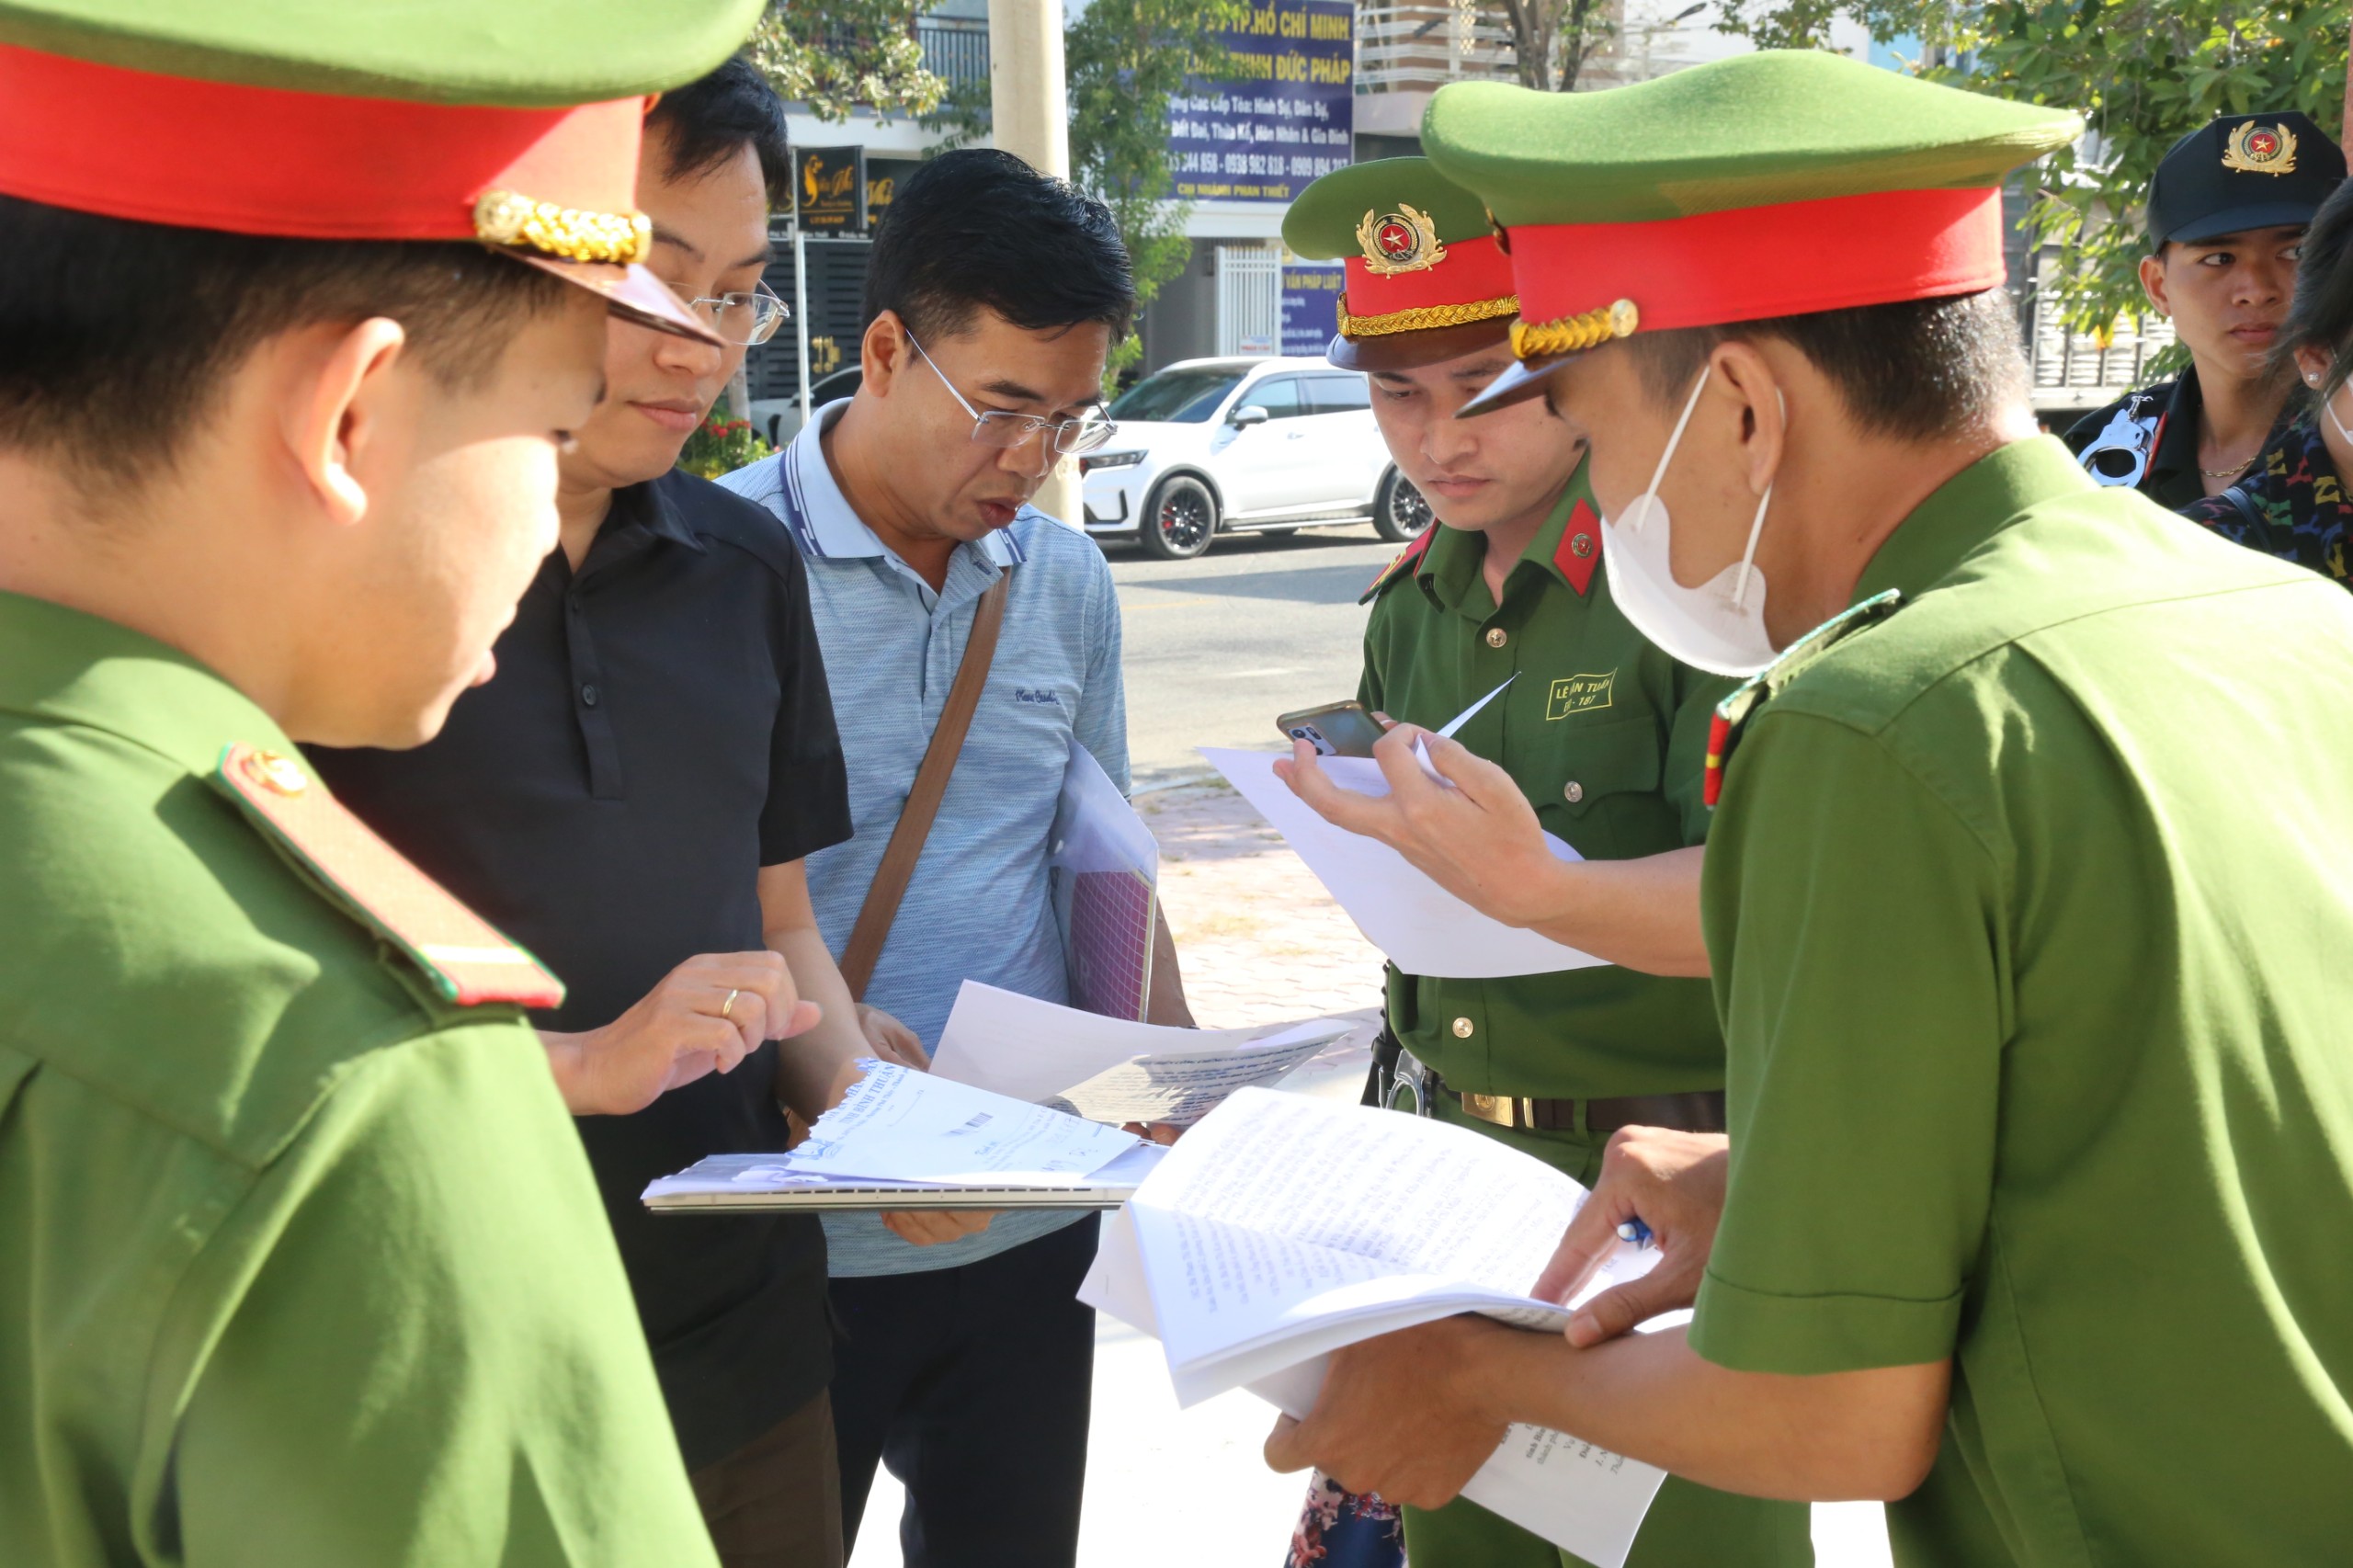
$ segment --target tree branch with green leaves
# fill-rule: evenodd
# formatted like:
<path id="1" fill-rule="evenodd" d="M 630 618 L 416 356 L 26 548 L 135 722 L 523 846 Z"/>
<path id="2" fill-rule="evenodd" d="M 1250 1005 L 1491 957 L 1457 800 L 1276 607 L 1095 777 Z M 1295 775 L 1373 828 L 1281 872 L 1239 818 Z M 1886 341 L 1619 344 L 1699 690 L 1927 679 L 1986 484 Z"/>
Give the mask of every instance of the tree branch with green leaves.
<path id="1" fill-rule="evenodd" d="M 816 119 L 834 123 L 845 122 L 858 107 L 922 118 L 934 112 L 941 103 L 948 83 L 923 68 L 921 46 L 914 32 L 917 6 L 911 0 L 779 0 L 759 19 L 749 44 L 753 60 L 786 101 L 803 104 Z"/>

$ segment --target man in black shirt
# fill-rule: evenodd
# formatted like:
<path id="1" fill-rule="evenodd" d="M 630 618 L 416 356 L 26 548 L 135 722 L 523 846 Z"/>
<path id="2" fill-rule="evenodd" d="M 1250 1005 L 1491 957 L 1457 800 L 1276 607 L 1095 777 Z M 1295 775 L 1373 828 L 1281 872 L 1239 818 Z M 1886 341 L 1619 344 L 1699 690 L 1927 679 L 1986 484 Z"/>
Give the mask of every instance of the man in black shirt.
<path id="1" fill-rule="evenodd" d="M 2167 508 L 2178 509 L 2230 485 L 2261 451 L 2294 386 L 2277 373 L 2272 353 L 2290 302 L 2302 235 L 2315 210 L 2347 172 L 2336 143 L 2302 113 L 2278 112 L 2219 118 L 2175 142 L 2152 177 L 2145 221 L 2151 251 L 2140 263 L 2141 281 L 2154 306 L 2170 319 L 2192 362 L 2177 379 L 2137 390 L 2075 423 L 2063 437 L 2093 477 L 2104 484 L 2133 485 Z"/>
<path id="2" fill-rule="evenodd" d="M 801 858 L 850 836 L 844 770 L 799 554 L 765 510 L 671 467 L 750 345 L 774 333 L 783 307 L 758 284 L 767 255 L 767 193 L 785 175 L 781 104 L 741 60 L 661 99 L 649 121 L 637 196 L 654 224 L 654 268 L 733 346 L 726 352 L 623 325 L 609 333 L 606 398 L 561 460 L 560 539 L 495 646 L 496 677 L 459 700 L 438 739 L 413 752 L 320 752 L 314 761 L 337 794 L 398 847 L 552 968 L 570 988 L 565 1004 L 538 1022 L 606 1201 L 685 1458 L 724 1562 L 835 1568 L 842 1557 L 827 1384 L 832 1371 L 823 1233 L 813 1220 L 774 1217 L 654 1218 L 639 1202 L 645 1183 L 714 1153 L 783 1149 L 789 1135 L 780 1102 L 812 1119 L 840 1098 L 870 1048 L 811 911 Z M 975 1221 L 944 1215 L 904 1215 L 892 1227 L 916 1242 L 961 1234 Z"/>

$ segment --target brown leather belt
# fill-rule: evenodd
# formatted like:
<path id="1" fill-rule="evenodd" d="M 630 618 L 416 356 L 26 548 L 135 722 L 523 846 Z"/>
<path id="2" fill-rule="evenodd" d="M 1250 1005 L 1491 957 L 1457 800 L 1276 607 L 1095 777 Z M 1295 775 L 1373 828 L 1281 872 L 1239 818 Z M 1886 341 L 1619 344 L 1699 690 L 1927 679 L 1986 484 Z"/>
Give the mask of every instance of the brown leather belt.
<path id="1" fill-rule="evenodd" d="M 1653 1126 L 1694 1132 L 1725 1131 L 1725 1098 L 1722 1090 L 1577 1100 L 1495 1096 L 1458 1092 L 1443 1085 L 1438 1086 L 1458 1098 L 1467 1115 L 1506 1130 L 1607 1133 L 1627 1126 Z M 1580 1105 L 1585 1112 L 1581 1125 L 1578 1117 Z"/>

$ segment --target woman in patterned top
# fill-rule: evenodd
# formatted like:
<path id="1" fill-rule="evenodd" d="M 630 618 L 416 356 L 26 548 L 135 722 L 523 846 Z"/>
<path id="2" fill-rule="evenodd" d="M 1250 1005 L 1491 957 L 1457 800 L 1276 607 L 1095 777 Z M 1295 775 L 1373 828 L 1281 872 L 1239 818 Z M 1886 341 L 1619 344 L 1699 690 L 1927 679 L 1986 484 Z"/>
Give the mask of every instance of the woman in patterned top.
<path id="1" fill-rule="evenodd" d="M 2183 514 L 2245 545 L 2313 569 L 2353 590 L 2353 487 L 2346 477 L 2353 474 L 2353 181 L 2340 187 L 2319 210 L 2303 241 L 2294 302 L 2275 353 L 2281 371 L 2296 375 L 2311 392 L 2309 403 L 2276 431 L 2245 475 L 2223 492 L 2183 507 Z"/>

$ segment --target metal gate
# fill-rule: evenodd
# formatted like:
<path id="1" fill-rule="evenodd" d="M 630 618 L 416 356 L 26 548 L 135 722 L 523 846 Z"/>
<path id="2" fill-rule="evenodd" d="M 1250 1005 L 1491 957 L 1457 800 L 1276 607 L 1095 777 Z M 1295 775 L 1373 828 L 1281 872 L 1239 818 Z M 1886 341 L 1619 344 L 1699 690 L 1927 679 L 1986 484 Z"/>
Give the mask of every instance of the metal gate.
<path id="1" fill-rule="evenodd" d="M 1217 246 L 1216 348 L 1221 355 L 1273 355 L 1279 350 L 1280 307 L 1280 252 L 1273 246 L 1250 244 L 1222 244 Z"/>

